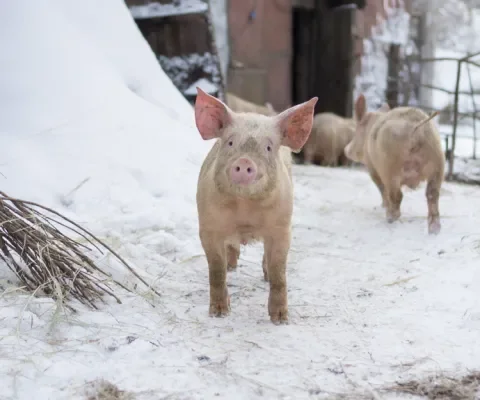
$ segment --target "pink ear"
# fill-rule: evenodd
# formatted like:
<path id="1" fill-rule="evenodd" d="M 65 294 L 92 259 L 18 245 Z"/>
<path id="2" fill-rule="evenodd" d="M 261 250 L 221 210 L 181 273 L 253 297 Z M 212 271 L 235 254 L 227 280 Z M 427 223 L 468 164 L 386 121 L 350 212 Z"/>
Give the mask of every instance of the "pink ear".
<path id="1" fill-rule="evenodd" d="M 313 123 L 314 108 L 319 98 L 315 97 L 308 101 L 290 108 L 275 117 L 278 121 L 279 126 L 283 136 L 282 145 L 290 147 L 295 153 L 300 151 L 310 135 Z"/>
<path id="2" fill-rule="evenodd" d="M 357 99 L 355 103 L 355 115 L 358 121 L 359 121 L 363 118 L 365 114 L 367 109 L 365 96 L 362 94 L 360 94 Z"/>
<path id="3" fill-rule="evenodd" d="M 218 99 L 208 94 L 198 87 L 197 88 L 197 97 L 195 103 L 195 119 L 197 128 L 201 136 L 205 140 L 209 140 L 221 136 L 223 128 L 231 122 L 231 118 L 230 109 L 222 102 Z"/>

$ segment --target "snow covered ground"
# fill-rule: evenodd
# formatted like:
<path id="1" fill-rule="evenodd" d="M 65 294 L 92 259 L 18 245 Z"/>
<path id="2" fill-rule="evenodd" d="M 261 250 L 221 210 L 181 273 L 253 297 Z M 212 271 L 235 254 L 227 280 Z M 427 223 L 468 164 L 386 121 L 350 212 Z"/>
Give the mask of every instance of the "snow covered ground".
<path id="1" fill-rule="evenodd" d="M 441 194 L 442 232 L 437 238 L 426 235 L 426 203 L 423 189 L 405 194 L 402 219 L 394 225 L 386 224 L 377 191 L 364 171 L 294 166 L 295 200 L 292 246 L 288 271 L 290 325 L 274 326 L 267 315 L 268 285 L 262 281 L 260 246 L 245 248 L 239 269 L 228 276 L 232 307 L 231 315 L 225 319 L 208 318 L 208 271 L 198 238 L 195 201 L 196 180 L 202 160 L 212 143 L 203 142 L 194 127 L 192 109 L 163 73 L 121 0 L 82 0 L 6 0 L 0 3 L 0 149 L 2 190 L 11 195 L 38 201 L 70 216 L 111 244 L 163 295 L 158 299 L 138 286 L 138 294 L 121 294 L 123 304 L 110 303 L 97 312 L 79 306 L 78 314 L 68 314 L 48 298 L 34 298 L 18 289 L 9 271 L 0 263 L 0 399 L 71 400 L 95 399 L 95 389 L 89 382 L 105 379 L 127 393 L 109 399 L 188 399 L 327 398 L 333 394 L 377 390 L 398 380 L 418 379 L 441 372 L 457 374 L 480 367 L 479 227 L 479 188 L 445 183 Z M 106 257 L 101 264 L 133 287 L 134 279 Z M 395 397 L 381 393 L 383 399 Z"/>
<path id="2" fill-rule="evenodd" d="M 478 225 L 480 193 L 477 188 L 448 184 L 442 190 L 443 233 L 437 237 L 426 236 L 426 204 L 422 190 L 406 194 L 401 222 L 390 226 L 385 223 L 375 188 L 364 172 L 295 166 L 296 191 L 293 241 L 288 272 L 291 324 L 278 327 L 270 323 L 267 313 L 268 286 L 262 279 L 260 247 L 247 248 L 242 255 L 239 270 L 228 275 L 232 306 L 231 316 L 224 319 L 208 318 L 208 276 L 206 262 L 194 233 L 196 221 L 192 218 L 182 226 L 176 224 L 170 232 L 177 237 L 191 233 L 190 239 L 164 246 L 164 228 L 125 229 L 121 235 L 112 228 L 111 239 L 117 241 L 122 253 L 139 266 L 146 266 L 163 296 L 151 307 L 143 297 L 123 296 L 123 305 L 112 304 L 97 312 L 83 310 L 74 316 L 56 312 L 54 301 L 11 293 L 2 295 L 0 313 L 0 379 L 5 399 L 48 399 L 82 399 L 86 389 L 85 382 L 104 379 L 135 395 L 137 399 L 210 399 L 217 398 L 240 399 L 280 398 L 291 399 L 319 398 L 328 393 L 343 393 L 358 390 L 352 383 L 377 389 L 395 382 L 438 373 L 459 373 L 480 367 L 480 302 L 478 294 L 480 254 Z M 133 224 L 141 219 L 134 211 L 127 213 Z M 106 214 L 105 223 L 110 225 L 116 216 Z M 153 220 L 158 210 L 146 210 Z M 161 262 L 161 252 L 168 261 Z M 194 208 L 191 199 L 186 207 Z"/>

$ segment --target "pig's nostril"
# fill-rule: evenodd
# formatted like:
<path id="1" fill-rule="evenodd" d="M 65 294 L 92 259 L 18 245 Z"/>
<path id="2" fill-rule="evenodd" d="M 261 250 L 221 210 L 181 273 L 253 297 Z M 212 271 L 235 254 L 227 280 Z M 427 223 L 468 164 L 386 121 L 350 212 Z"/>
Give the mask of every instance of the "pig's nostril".
<path id="1" fill-rule="evenodd" d="M 252 171 L 250 167 L 248 167 L 247 170 L 248 173 L 252 173 L 250 172 Z"/>
<path id="2" fill-rule="evenodd" d="M 238 166 L 234 169 L 238 172 L 240 171 L 240 167 Z"/>

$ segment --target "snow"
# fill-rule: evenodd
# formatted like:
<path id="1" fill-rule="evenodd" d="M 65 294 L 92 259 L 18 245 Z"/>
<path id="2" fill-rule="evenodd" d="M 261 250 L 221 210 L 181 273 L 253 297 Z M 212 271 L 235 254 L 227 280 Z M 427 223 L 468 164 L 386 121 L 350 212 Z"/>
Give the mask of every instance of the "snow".
<path id="1" fill-rule="evenodd" d="M 123 237 L 133 234 L 144 248 L 156 248 L 155 252 L 136 265 L 142 274 L 153 274 L 152 280 L 169 261 L 163 254 L 179 243 L 182 235 L 191 236 L 197 228 L 174 236 L 171 232 L 195 219 L 196 209 L 192 202 L 195 196 L 196 173 L 211 143 L 202 141 L 195 129 L 192 107 L 162 71 L 155 57 L 142 37 L 123 2 L 119 0 L 107 0 L 99 8 L 94 0 L 79 2 L 49 1 L 29 2 L 29 0 L 1 2 L 0 12 L 4 21 L 0 28 L 1 98 L 0 130 L 3 190 L 11 195 L 50 205 L 88 225 L 102 237 L 107 236 L 114 246 L 131 252 L 133 236 L 125 243 Z M 104 29 L 105 14 L 117 22 Z M 42 23 L 42 16 L 48 17 L 48 30 Z M 77 184 L 85 182 L 79 189 L 70 194 Z M 178 188 L 179 181 L 185 184 Z"/>
<path id="2" fill-rule="evenodd" d="M 202 141 L 194 126 L 192 108 L 161 69 L 120 0 L 87 1 L 43 0 L 6 0 L 0 3 L 0 64 L 0 125 L 2 189 L 11 195 L 41 202 L 75 219 L 112 245 L 163 295 L 159 299 L 139 288 L 139 294 L 121 294 L 123 305 L 111 302 L 95 312 L 79 306 L 78 314 L 69 314 L 47 298 L 33 298 L 10 283 L 11 273 L 0 267 L 0 382 L 2 399 L 85 400 L 103 379 L 140 399 L 246 399 L 275 398 L 292 399 L 323 398 L 330 393 L 351 393 L 359 388 L 378 389 L 399 380 L 416 379 L 440 371 L 455 374 L 480 367 L 480 322 L 478 225 L 480 192 L 479 188 L 445 183 L 441 192 L 442 233 L 434 238 L 426 234 L 426 202 L 423 189 L 405 193 L 402 220 L 390 226 L 385 222 L 377 190 L 364 171 L 294 166 L 295 201 L 292 242 L 288 270 L 290 325 L 276 326 L 269 321 L 267 311 L 268 285 L 262 281 L 260 245 L 243 249 L 239 270 L 228 274 L 232 311 L 227 319 L 208 318 L 208 270 L 198 237 L 195 200 L 196 181 L 202 160 L 212 143 Z M 106 258 L 101 263 L 132 283 L 132 277 Z M 110 15 L 108 29 L 104 26 L 105 16 Z M 382 399 L 394 398 L 382 392 Z"/>
<path id="3" fill-rule="evenodd" d="M 197 89 L 195 88 L 199 87 L 207 93 L 211 94 L 215 94 L 218 90 L 218 87 L 211 82 L 207 79 L 205 78 L 201 78 L 184 91 L 184 94 L 187 95 L 195 96 L 197 93 Z"/>
<path id="4" fill-rule="evenodd" d="M 136 19 L 143 19 L 163 17 L 175 15 L 180 15 L 202 13 L 206 12 L 208 9 L 208 5 L 203 0 L 177 0 L 173 2 L 165 4 L 153 3 L 142 5 L 134 5 L 129 7 L 132 16 Z"/>
<path id="5" fill-rule="evenodd" d="M 221 82 L 221 73 L 220 68 L 214 55 L 209 52 L 206 52 L 202 54 L 194 53 L 181 56 L 168 57 L 161 55 L 158 58 L 161 65 L 166 74 L 174 83 L 177 88 L 183 92 L 195 83 L 190 80 L 200 74 L 213 78 L 212 79 L 214 85 L 220 86 Z"/>

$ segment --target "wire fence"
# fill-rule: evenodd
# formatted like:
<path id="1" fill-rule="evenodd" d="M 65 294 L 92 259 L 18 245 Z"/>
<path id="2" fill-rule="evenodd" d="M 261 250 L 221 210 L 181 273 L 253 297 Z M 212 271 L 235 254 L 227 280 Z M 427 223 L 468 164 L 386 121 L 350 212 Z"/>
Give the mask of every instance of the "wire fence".
<path id="1" fill-rule="evenodd" d="M 425 33 L 421 18 L 413 19 L 412 29 L 407 45 L 393 44 L 383 45 L 383 52 L 387 61 L 387 79 L 385 93 L 385 98 L 391 107 L 404 106 L 414 106 L 422 109 L 427 112 L 439 112 L 440 133 L 444 141 L 446 158 L 448 163 L 446 179 L 451 180 L 455 178 L 455 159 L 458 155 L 457 148 L 458 140 L 462 141 L 461 151 L 464 158 L 477 159 L 478 140 L 477 121 L 480 116 L 480 107 L 476 104 L 480 99 L 480 86 L 475 88 L 475 78 L 480 74 L 480 60 L 480 52 L 452 57 L 443 57 L 421 58 L 422 48 L 425 44 L 424 35 Z M 452 73 L 441 80 L 429 76 L 427 80 L 422 70 L 427 71 L 431 75 L 435 75 L 438 63 L 454 63 L 456 68 L 451 68 Z M 439 96 L 439 93 L 448 96 L 447 106 L 440 109 L 431 106 L 440 102 L 431 100 Z M 430 92 L 430 98 L 427 102 L 420 93 L 425 90 Z M 470 144 L 471 148 L 467 149 Z"/>

